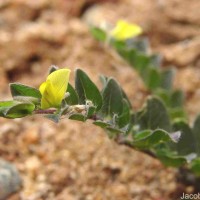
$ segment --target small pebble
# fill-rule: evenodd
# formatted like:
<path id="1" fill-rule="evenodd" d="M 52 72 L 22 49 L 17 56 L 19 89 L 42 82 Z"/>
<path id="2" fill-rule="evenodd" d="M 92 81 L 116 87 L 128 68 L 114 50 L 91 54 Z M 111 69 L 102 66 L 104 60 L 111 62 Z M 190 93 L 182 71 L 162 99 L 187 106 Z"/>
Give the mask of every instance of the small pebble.
<path id="1" fill-rule="evenodd" d="M 4 200 L 9 196 L 15 192 L 16 192 L 21 188 L 22 184 L 22 180 L 15 166 L 8 162 L 1 159 L 0 160 L 0 200 Z"/>

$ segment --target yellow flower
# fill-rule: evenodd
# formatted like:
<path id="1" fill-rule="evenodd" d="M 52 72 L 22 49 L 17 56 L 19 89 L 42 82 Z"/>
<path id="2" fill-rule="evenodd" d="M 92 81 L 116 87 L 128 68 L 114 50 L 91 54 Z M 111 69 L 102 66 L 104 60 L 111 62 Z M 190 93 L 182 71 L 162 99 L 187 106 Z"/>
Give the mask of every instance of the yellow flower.
<path id="1" fill-rule="evenodd" d="M 123 20 L 119 20 L 117 23 L 117 24 L 113 30 L 112 30 L 110 34 L 111 34 L 111 36 L 117 40 L 125 40 L 130 38 L 135 37 L 141 34 L 142 32 L 142 28 L 139 26 L 135 24 L 131 24 Z"/>
<path id="2" fill-rule="evenodd" d="M 69 80 L 70 70 L 68 69 L 60 69 L 53 72 L 47 77 L 46 81 L 41 84 L 39 88 L 41 95 L 42 93 L 41 104 L 41 108 L 44 109 L 50 108 L 53 107 L 59 107 L 65 95 L 67 88 Z"/>

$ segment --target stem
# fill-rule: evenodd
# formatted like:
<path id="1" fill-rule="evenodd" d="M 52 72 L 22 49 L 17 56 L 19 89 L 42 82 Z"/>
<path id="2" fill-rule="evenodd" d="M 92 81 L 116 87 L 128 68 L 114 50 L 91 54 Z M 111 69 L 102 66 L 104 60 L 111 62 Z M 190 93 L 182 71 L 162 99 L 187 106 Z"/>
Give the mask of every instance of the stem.
<path id="1" fill-rule="evenodd" d="M 96 121 L 99 120 L 103 121 L 104 120 L 95 114 L 93 115 L 91 115 L 89 119 Z"/>
<path id="2" fill-rule="evenodd" d="M 124 145 L 132 149 L 134 149 L 143 153 L 155 159 L 157 159 L 156 155 L 152 152 L 149 150 L 139 150 L 134 147 L 129 141 L 125 139 L 123 135 L 118 135 L 118 136 L 115 140 L 116 143 L 120 145 Z M 103 121 L 102 118 L 101 118 L 95 114 L 91 116 L 90 119 L 95 121 L 99 120 Z"/>
<path id="3" fill-rule="evenodd" d="M 125 138 L 121 135 L 119 135 L 118 138 L 116 138 L 115 142 L 116 140 L 117 144 L 122 145 L 124 145 L 130 148 L 141 152 L 155 159 L 157 159 L 156 155 L 152 152 L 149 150 L 139 150 L 134 147 L 128 140 L 124 139 Z"/>
<path id="4" fill-rule="evenodd" d="M 34 114 L 53 114 L 58 110 L 54 109 L 47 109 L 45 110 L 36 110 L 35 109 Z"/>

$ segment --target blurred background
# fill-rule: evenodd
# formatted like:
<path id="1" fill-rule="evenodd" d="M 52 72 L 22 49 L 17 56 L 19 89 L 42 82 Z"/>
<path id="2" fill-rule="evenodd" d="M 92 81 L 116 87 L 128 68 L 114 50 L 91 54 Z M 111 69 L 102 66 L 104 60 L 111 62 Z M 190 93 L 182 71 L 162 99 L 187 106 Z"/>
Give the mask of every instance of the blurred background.
<path id="1" fill-rule="evenodd" d="M 119 19 L 124 19 L 132 23 L 138 23 L 144 30 L 144 35 L 149 38 L 152 52 L 160 52 L 163 56 L 163 66 L 175 65 L 177 70 L 175 86 L 184 90 L 187 98 L 186 108 L 191 119 L 200 111 L 200 10 L 200 0 L 68 0 L 0 0 L 0 99 L 5 100 L 11 98 L 8 83 L 13 82 L 19 82 L 37 87 L 43 82 L 48 72 L 49 66 L 53 64 L 61 67 L 69 67 L 72 71 L 71 81 L 73 85 L 74 69 L 80 68 L 87 72 L 94 82 L 100 86 L 99 75 L 102 74 L 115 77 L 120 83 L 130 98 L 135 109 L 141 106 L 147 94 L 145 87 L 137 74 L 128 66 L 122 66 L 121 62 L 113 57 L 107 50 L 92 37 L 88 29 L 89 24 L 98 25 L 104 22 L 114 24 Z M 38 116 L 14 120 L 0 119 L 0 157 L 15 164 L 23 179 L 23 186 L 19 192 L 7 199 L 12 200 L 133 200 L 164 200 L 179 199 L 183 192 L 187 193 L 192 192 L 193 187 L 187 187 L 176 181 L 176 173 L 175 169 L 165 167 L 157 161 L 143 154 L 118 145 L 111 141 L 101 129 L 93 126 L 89 122 L 85 124 L 64 119 L 61 123 L 57 124 Z"/>

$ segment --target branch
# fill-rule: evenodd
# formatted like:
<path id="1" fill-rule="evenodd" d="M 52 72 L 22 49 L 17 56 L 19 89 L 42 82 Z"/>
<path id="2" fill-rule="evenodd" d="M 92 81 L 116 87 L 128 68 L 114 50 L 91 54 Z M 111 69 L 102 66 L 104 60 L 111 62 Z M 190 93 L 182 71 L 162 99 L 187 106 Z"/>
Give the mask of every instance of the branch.
<path id="1" fill-rule="evenodd" d="M 120 145 L 124 145 L 132 149 L 134 149 L 143 153 L 155 159 L 157 159 L 156 155 L 152 152 L 149 150 L 139 150 L 134 147 L 134 145 L 132 145 L 130 141 L 126 140 L 123 135 L 119 135 L 115 140 L 116 143 Z"/>
<path id="2" fill-rule="evenodd" d="M 34 114 L 53 114 L 58 110 L 54 109 L 48 109 L 46 110 L 36 110 L 35 109 Z"/>

